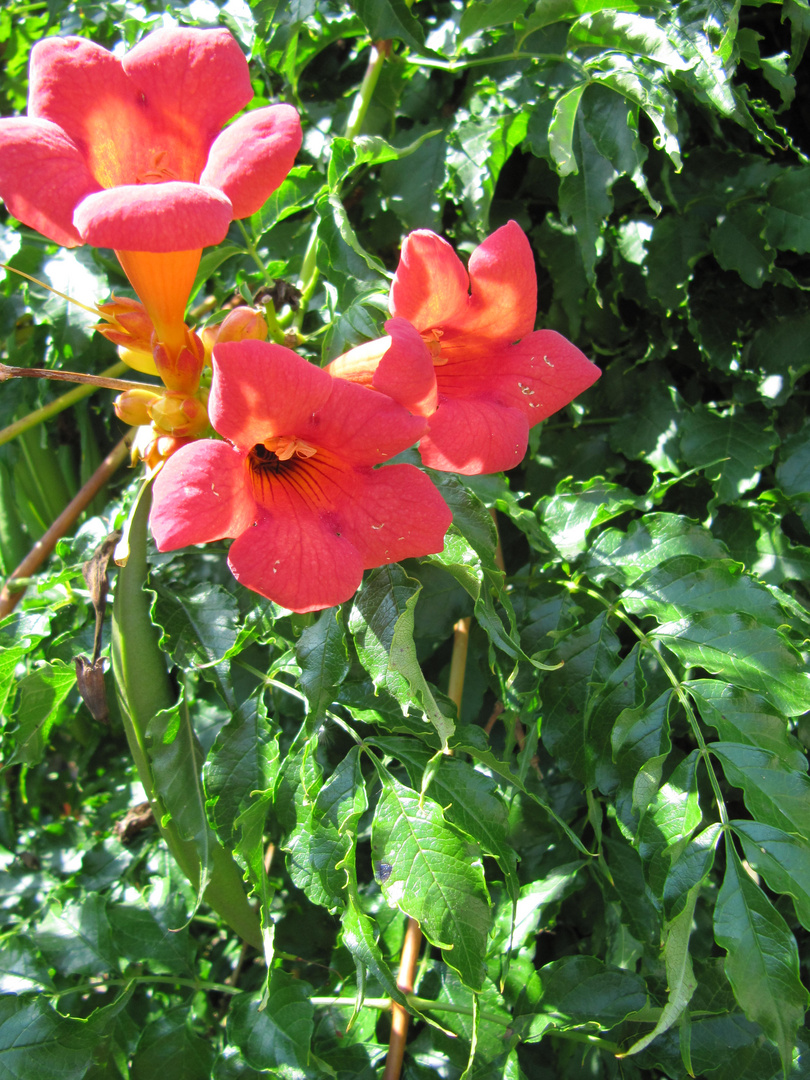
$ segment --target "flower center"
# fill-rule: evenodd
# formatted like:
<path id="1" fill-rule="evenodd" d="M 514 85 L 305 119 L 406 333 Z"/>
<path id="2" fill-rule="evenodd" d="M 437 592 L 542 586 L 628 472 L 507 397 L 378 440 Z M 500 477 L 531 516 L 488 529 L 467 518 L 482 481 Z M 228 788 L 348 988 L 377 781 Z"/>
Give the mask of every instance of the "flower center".
<path id="1" fill-rule="evenodd" d="M 317 449 L 304 441 L 292 436 L 275 436 L 253 446 L 246 457 L 246 465 L 256 500 L 261 505 L 272 506 L 281 489 L 278 485 L 285 487 L 290 484 L 297 489 L 306 489 L 312 486 L 313 478 L 308 467 L 302 468 L 302 464 L 317 454 Z"/>
<path id="2" fill-rule="evenodd" d="M 448 358 L 442 356 L 441 351 L 441 342 L 444 332 L 439 329 L 432 329 L 421 334 L 422 339 L 428 349 L 434 366 L 443 366 L 448 362 Z"/>
<path id="3" fill-rule="evenodd" d="M 138 173 L 135 180 L 136 184 L 161 183 L 180 179 L 179 175 L 167 165 L 168 151 L 162 150 L 153 153 L 151 168 L 143 172 Z"/>

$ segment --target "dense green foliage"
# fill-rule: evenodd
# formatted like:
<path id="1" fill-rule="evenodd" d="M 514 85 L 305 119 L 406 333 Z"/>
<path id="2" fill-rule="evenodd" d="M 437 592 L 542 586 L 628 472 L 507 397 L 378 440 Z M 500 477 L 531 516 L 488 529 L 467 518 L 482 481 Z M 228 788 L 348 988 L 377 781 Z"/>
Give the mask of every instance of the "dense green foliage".
<path id="1" fill-rule="evenodd" d="M 538 258 L 541 325 L 562 331 L 605 371 L 597 385 L 534 432 L 526 462 L 504 477 L 435 477 L 456 515 L 443 554 L 369 573 L 354 601 L 316 616 L 290 616 L 233 583 L 220 545 L 149 558 L 148 600 L 170 667 L 175 706 L 152 720 L 149 766 L 167 811 L 210 868 L 213 834 L 237 859 L 261 909 L 267 965 L 201 905 L 152 826 L 122 828 L 123 815 L 142 800 L 107 673 L 111 725 L 94 723 L 75 690 L 74 657 L 92 652 L 94 613 L 80 567 L 132 505 L 138 484 L 130 475 L 100 499 L 0 630 L 4 759 L 0 830 L 4 933 L 0 961 L 0 1079 L 336 1077 L 377 1077 L 388 1038 L 388 1012 L 407 912 L 421 921 L 427 939 L 403 1076 L 565 1080 L 582 1078 L 756 1080 L 808 1076 L 810 1051 L 804 1031 L 810 921 L 810 729 L 805 643 L 810 631 L 810 423 L 805 414 L 810 356 L 810 141 L 804 49 L 810 33 L 807 1 L 475 0 L 357 0 L 353 3 L 196 0 L 191 5 L 8 3 L 0 14 L 3 112 L 24 111 L 29 46 L 45 33 L 82 33 L 107 46 L 134 42 L 164 19 L 229 27 L 249 55 L 258 100 L 290 100 L 300 109 L 306 137 L 297 168 L 263 209 L 205 257 L 193 308 L 199 319 L 280 279 L 300 286 L 309 248 L 320 271 L 297 314 L 274 292 L 282 323 L 300 325 L 315 363 L 380 332 L 401 236 L 418 227 L 441 231 L 464 253 L 511 217 L 526 229 Z M 121 434 L 104 391 L 0 447 L 0 560 L 7 575 Z M 87 330 L 93 317 L 9 273 L 0 298 L 0 328 L 9 364 L 101 371 L 116 360 L 113 347 Z M 90 304 L 127 287 L 110 252 L 60 250 L 12 222 L 0 230 L 1 258 Z M 359 137 L 343 137 L 374 39 L 393 39 Z M 474 616 L 461 716 L 445 696 L 454 622 Z M 2 425 L 58 397 L 58 384 L 20 380 L 2 385 Z M 507 574 L 497 570 L 490 507 L 495 507 Z M 448 732 L 453 757 L 436 753 Z"/>

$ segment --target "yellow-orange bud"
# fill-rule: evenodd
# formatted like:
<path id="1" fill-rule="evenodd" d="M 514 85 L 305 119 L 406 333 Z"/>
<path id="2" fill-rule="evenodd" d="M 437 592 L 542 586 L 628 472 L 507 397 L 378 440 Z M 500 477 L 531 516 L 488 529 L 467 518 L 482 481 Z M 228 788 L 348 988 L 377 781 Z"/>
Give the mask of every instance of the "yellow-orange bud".
<path id="1" fill-rule="evenodd" d="M 209 420 L 205 405 L 198 399 L 179 392 L 168 392 L 157 397 L 148 407 L 148 413 L 158 433 L 180 438 L 200 435 L 209 427 Z"/>
<path id="2" fill-rule="evenodd" d="M 268 326 L 262 311 L 248 306 L 240 306 L 231 311 L 220 324 L 207 327 L 202 331 L 201 335 L 205 351 L 205 363 L 210 364 L 213 347 L 218 343 L 248 340 L 266 341 L 268 336 Z"/>
<path id="3" fill-rule="evenodd" d="M 149 408 L 161 395 L 145 388 L 143 389 L 130 389 L 121 393 L 114 401 L 114 408 L 117 416 L 125 423 L 132 426 L 141 426 L 149 424 L 151 420 Z"/>

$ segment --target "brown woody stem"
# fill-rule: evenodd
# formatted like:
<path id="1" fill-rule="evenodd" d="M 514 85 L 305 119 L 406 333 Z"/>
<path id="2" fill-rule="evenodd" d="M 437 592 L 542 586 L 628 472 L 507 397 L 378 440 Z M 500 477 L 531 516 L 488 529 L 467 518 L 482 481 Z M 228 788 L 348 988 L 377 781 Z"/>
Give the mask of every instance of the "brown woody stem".
<path id="1" fill-rule="evenodd" d="M 122 391 L 132 389 L 145 389 L 158 388 L 157 384 L 153 384 L 61 370 L 10 366 L 0 363 L 0 381 L 5 381 L 12 378 L 42 378 L 54 381 L 61 381 L 79 384 L 89 384 L 98 387 Z"/>

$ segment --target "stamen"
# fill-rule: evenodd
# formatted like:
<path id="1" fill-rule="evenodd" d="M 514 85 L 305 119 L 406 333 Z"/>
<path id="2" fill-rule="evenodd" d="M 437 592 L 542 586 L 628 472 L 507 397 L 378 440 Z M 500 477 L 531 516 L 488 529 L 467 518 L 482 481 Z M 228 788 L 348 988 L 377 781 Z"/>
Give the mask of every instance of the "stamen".
<path id="1" fill-rule="evenodd" d="M 180 180 L 179 175 L 170 168 L 165 162 L 168 155 L 167 151 L 164 150 L 153 153 L 152 168 L 142 173 L 137 174 L 135 182 L 139 184 L 160 183 L 169 181 Z"/>
<path id="2" fill-rule="evenodd" d="M 277 436 L 265 439 L 262 445 L 276 456 L 280 461 L 288 461 L 294 456 L 303 459 L 307 459 L 315 455 L 318 450 L 303 440 L 290 436 Z"/>
<path id="3" fill-rule="evenodd" d="M 444 332 L 439 329 L 433 329 L 422 333 L 421 336 L 430 354 L 434 366 L 443 366 L 448 362 L 447 358 L 443 358 L 441 354 L 441 345 L 440 340 L 443 336 Z"/>

